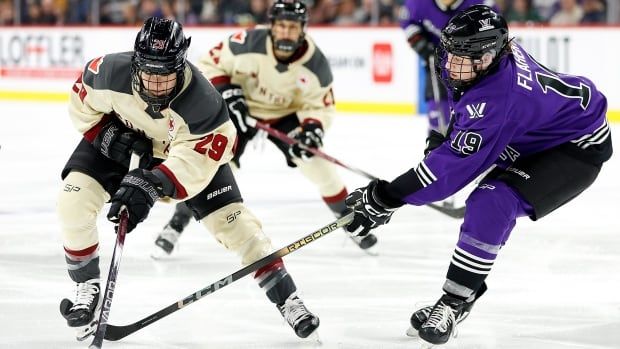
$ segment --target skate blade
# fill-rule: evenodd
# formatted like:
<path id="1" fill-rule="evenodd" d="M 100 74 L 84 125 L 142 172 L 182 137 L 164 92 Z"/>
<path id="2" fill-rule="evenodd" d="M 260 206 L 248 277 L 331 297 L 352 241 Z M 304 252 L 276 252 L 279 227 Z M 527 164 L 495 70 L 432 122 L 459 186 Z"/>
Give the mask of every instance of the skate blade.
<path id="1" fill-rule="evenodd" d="M 379 252 L 376 246 L 372 246 L 366 249 L 362 249 L 360 248 L 362 251 L 371 256 L 375 257 L 379 255 Z"/>
<path id="2" fill-rule="evenodd" d="M 440 348 L 449 347 L 453 347 L 455 340 L 458 335 L 458 333 L 457 328 L 455 328 L 447 342 L 442 344 L 434 344 L 429 342 L 418 336 L 418 339 L 420 344 L 420 348 L 423 349 L 429 349 L 435 347 L 442 347 Z M 451 344 L 453 345 L 448 345 Z"/>
<path id="3" fill-rule="evenodd" d="M 155 245 L 152 249 L 150 256 L 153 260 L 157 260 L 159 261 L 172 259 L 173 255 L 174 254 L 176 250 L 176 245 L 175 248 L 170 252 L 172 253 L 168 253 L 164 250 L 159 247 L 159 246 Z"/>
<path id="4" fill-rule="evenodd" d="M 422 349 L 430 349 L 434 347 L 436 345 L 432 343 L 426 341 L 421 338 L 419 338 L 419 348 Z"/>
<path id="5" fill-rule="evenodd" d="M 320 338 L 318 329 L 317 329 L 311 333 L 305 340 L 310 343 L 311 343 L 314 348 L 319 347 L 323 344 Z"/>
<path id="6" fill-rule="evenodd" d="M 409 327 L 406 331 L 406 335 L 409 337 L 416 338 L 420 337 L 418 335 L 418 330 L 417 330 L 411 326 L 409 326 Z"/>
<path id="7" fill-rule="evenodd" d="M 159 253 L 155 251 L 153 251 L 150 255 L 151 259 L 158 261 L 162 261 L 170 259 L 170 255 L 162 251 L 163 252 Z"/>
<path id="8" fill-rule="evenodd" d="M 97 329 L 98 321 L 95 320 L 88 325 L 83 326 L 81 327 L 75 328 L 76 338 L 77 341 L 83 341 L 95 333 L 96 329 Z"/>

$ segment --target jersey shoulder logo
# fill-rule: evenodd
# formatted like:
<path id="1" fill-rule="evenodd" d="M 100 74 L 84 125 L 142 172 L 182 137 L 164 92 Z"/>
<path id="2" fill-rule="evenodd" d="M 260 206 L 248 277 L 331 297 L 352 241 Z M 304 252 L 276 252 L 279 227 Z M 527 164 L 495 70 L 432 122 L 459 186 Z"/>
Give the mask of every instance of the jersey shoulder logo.
<path id="1" fill-rule="evenodd" d="M 240 44 L 244 44 L 247 36 L 247 32 L 245 31 L 241 31 L 236 33 L 231 36 L 230 41 L 233 42 Z"/>
<path id="2" fill-rule="evenodd" d="M 103 57 L 105 56 L 101 56 L 92 60 L 90 64 L 88 66 L 88 70 L 94 74 L 98 74 L 99 73 L 99 69 L 101 65 L 103 62 Z"/>
<path id="3" fill-rule="evenodd" d="M 482 103 L 466 105 L 466 108 L 469 114 L 469 118 L 471 119 L 475 119 L 484 117 L 484 113 L 486 106 L 486 102 L 482 102 Z"/>

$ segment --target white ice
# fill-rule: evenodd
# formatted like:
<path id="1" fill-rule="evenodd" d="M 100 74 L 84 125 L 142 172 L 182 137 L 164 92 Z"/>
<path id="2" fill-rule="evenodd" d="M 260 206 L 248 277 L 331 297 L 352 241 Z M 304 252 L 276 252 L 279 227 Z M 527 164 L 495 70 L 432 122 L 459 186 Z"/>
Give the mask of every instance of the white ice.
<path id="1" fill-rule="evenodd" d="M 361 348 L 418 348 L 417 340 L 404 336 L 415 304 L 438 299 L 461 223 L 424 207 L 406 207 L 397 212 L 390 224 L 377 230 L 379 257 L 366 256 L 338 230 L 284 258 L 308 307 L 321 317 L 320 335 L 321 343 L 298 339 L 251 278 L 242 279 L 117 342 L 105 342 L 105 348 Z M 471 316 L 459 327 L 460 335 L 444 348 L 600 348 L 620 348 L 620 229 L 618 204 L 620 189 L 620 154 L 604 165 L 598 180 L 582 195 L 558 211 L 536 223 L 521 218 L 488 277 L 489 291 L 474 308 Z M 57 310 L 60 299 L 72 296 L 73 285 L 67 275 L 54 205 L 61 184 L 59 172 L 80 137 L 68 121 L 65 104 L 19 103 L 2 102 L 0 136 L 0 348 L 86 348 L 91 340 L 78 343 Z M 239 258 L 222 248 L 199 224 L 192 223 L 184 235 L 176 259 L 158 263 L 149 257 L 154 235 L 168 219 L 173 207 L 157 204 L 147 221 L 127 237 L 109 323 L 125 324 L 137 321 L 239 269 Z M 257 214 L 278 249 L 334 219 L 315 191 L 300 174 L 288 168 L 275 148 L 267 143 L 263 152 L 250 148 L 243 160 L 238 179 L 247 205 Z M 421 157 L 426 124 L 422 117 L 338 115 L 326 139 L 326 151 L 341 161 L 389 180 L 414 165 Z M 115 237 L 112 226 L 101 215 L 99 222 L 102 279 L 106 278 Z M 341 174 L 350 189 L 367 184 L 367 179 L 342 169 Z M 620 134 L 619 125 L 613 125 L 613 132 Z"/>

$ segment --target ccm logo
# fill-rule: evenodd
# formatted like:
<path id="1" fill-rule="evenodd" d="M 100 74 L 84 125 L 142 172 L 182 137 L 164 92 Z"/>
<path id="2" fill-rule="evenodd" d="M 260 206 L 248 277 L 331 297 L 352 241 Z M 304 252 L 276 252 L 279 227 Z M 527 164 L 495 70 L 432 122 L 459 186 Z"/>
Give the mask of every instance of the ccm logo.
<path id="1" fill-rule="evenodd" d="M 389 83 L 392 81 L 393 73 L 393 58 L 392 47 L 390 43 L 374 43 L 373 46 L 372 66 L 373 72 L 373 81 L 377 83 Z"/>

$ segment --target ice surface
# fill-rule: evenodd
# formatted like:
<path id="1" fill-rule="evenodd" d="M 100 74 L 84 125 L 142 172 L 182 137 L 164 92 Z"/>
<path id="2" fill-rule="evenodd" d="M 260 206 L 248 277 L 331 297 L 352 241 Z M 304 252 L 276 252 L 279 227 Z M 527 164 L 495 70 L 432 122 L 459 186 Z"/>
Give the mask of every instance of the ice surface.
<path id="1" fill-rule="evenodd" d="M 434 301 L 441 295 L 441 288 L 458 233 L 459 222 L 425 207 L 405 207 L 395 214 L 390 224 L 377 231 L 379 257 L 365 255 L 338 231 L 284 258 L 308 307 L 321 317 L 320 337 L 323 345 L 298 339 L 251 278 L 243 279 L 145 328 L 119 342 L 105 342 L 105 348 L 360 348 L 418 348 L 417 340 L 404 336 L 416 302 Z M 521 218 L 488 277 L 489 291 L 474 308 L 472 315 L 460 328 L 460 336 L 444 348 L 589 348 L 620 348 L 620 225 L 619 221 L 620 159 L 618 155 L 603 167 L 598 181 L 584 194 L 560 210 L 536 223 Z M 54 205 L 61 184 L 59 172 L 80 137 L 71 125 L 64 104 L 2 103 L 0 136 L 0 348 L 86 348 L 90 341 L 77 343 L 58 311 L 59 300 L 72 294 L 73 286 L 67 275 Z M 154 235 L 168 219 L 173 207 L 157 204 L 147 221 L 127 237 L 110 322 L 119 325 L 137 321 L 239 269 L 239 258 L 222 248 L 199 224 L 191 224 L 181 240 L 180 250 L 175 259 L 159 263 L 149 258 Z M 263 222 L 265 230 L 278 248 L 333 220 L 313 187 L 297 172 L 286 167 L 283 157 L 268 143 L 262 152 L 250 145 L 237 178 L 247 204 Z M 421 157 L 426 124 L 422 117 L 338 115 L 327 134 L 325 151 L 344 162 L 389 180 L 417 163 Z M 105 280 L 115 237 L 112 226 L 102 216 L 99 222 L 102 276 Z M 345 170 L 340 171 L 350 189 L 367 184 L 367 180 Z"/>

